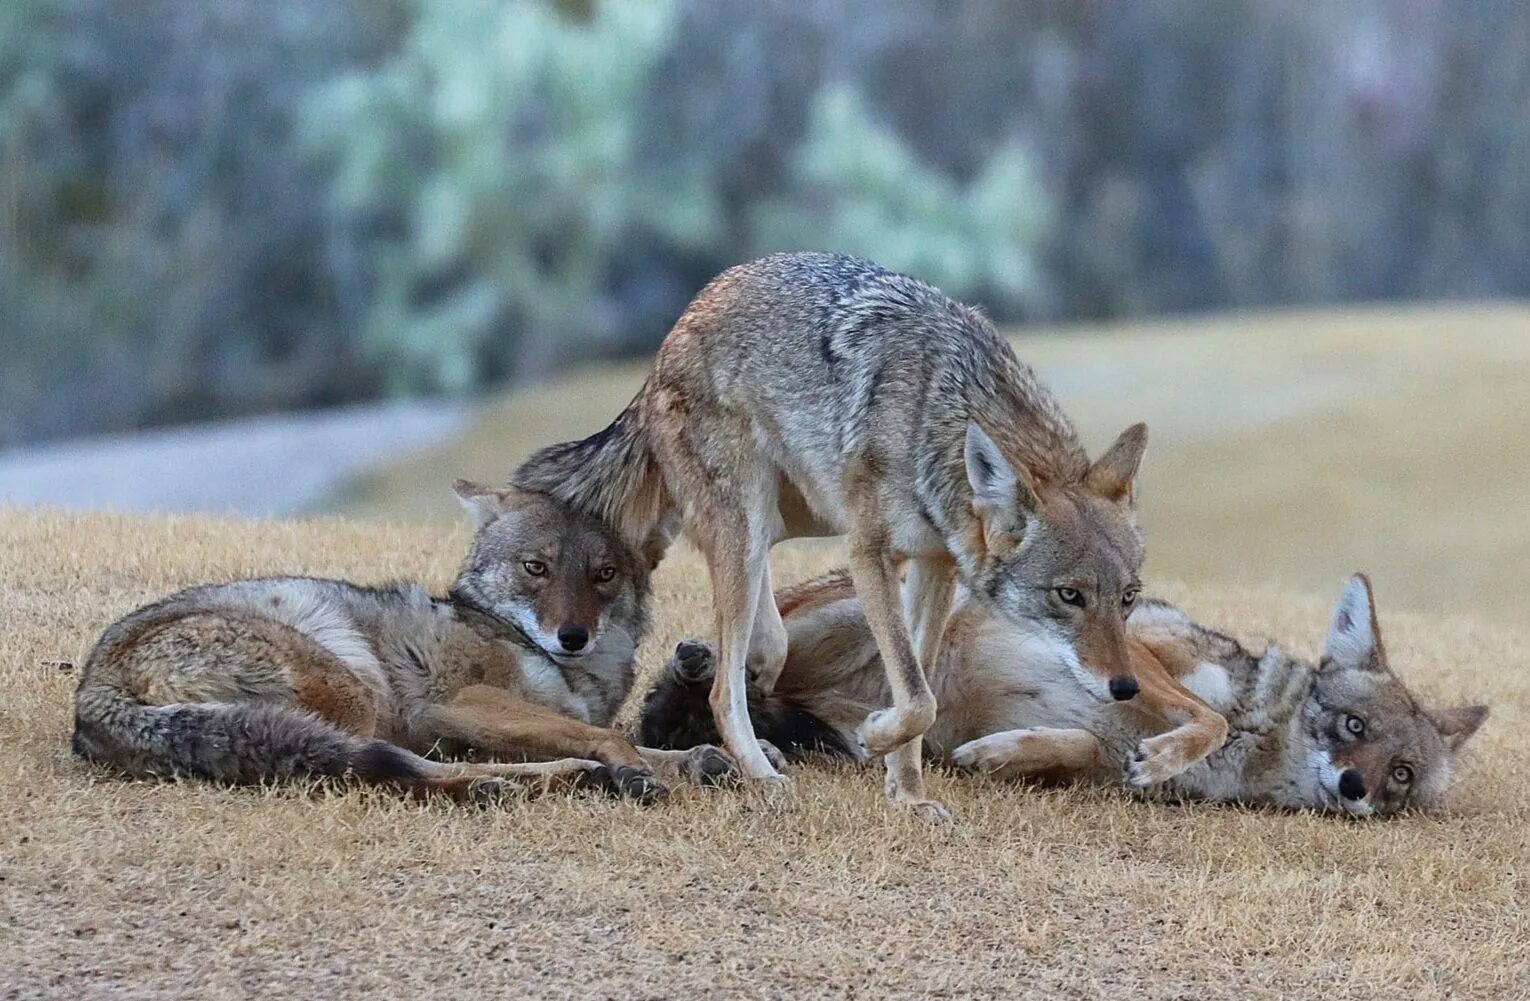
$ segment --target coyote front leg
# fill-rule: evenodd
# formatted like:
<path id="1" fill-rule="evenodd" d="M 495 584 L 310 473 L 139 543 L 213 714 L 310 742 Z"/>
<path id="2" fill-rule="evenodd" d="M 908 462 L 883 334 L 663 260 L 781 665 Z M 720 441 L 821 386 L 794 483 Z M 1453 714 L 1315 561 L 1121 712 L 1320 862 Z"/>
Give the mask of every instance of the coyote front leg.
<path id="1" fill-rule="evenodd" d="M 850 544 L 850 566 L 855 586 L 862 599 L 866 617 L 879 646 L 893 698 L 893 707 L 872 713 L 860 727 L 859 736 L 869 755 L 891 754 L 906 745 L 912 745 L 908 751 L 888 762 L 888 797 L 935 821 L 950 818 L 944 805 L 928 797 L 924 788 L 920 750 L 923 735 L 935 720 L 936 703 L 914 649 L 900 604 L 898 582 L 891 552 L 879 536 L 854 533 Z M 949 592 L 945 604 L 949 611 Z"/>
<path id="2" fill-rule="evenodd" d="M 1036 727 L 1003 731 L 972 740 L 956 748 L 952 753 L 952 762 L 958 766 L 1007 778 L 1032 778 L 1058 781 L 1095 780 L 1107 777 L 1102 761 L 1103 745 L 1095 735 L 1085 730 Z"/>
<path id="3" fill-rule="evenodd" d="M 523 758 L 593 758 L 609 768 L 613 782 L 623 794 L 648 801 L 666 793 L 637 749 L 617 732 L 575 720 L 519 699 L 505 689 L 475 684 L 461 689 L 451 703 L 431 705 L 422 715 L 420 728 L 427 739 L 454 741 L 500 757 Z"/>
<path id="4" fill-rule="evenodd" d="M 954 562 L 945 553 L 909 560 L 903 590 L 905 617 L 926 685 L 937 664 L 953 600 L 956 572 Z M 886 758 L 886 789 L 889 796 L 896 799 L 898 789 L 922 789 L 923 737 L 910 741 L 891 751 Z"/>

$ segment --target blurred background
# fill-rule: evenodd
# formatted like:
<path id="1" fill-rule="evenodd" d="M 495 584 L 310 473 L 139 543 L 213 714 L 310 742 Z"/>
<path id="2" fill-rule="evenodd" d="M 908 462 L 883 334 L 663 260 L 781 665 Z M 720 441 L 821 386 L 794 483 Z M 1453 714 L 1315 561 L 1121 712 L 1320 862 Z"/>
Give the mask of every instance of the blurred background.
<path id="1" fill-rule="evenodd" d="M 340 511 L 382 516 L 454 517 L 445 483 L 460 473 L 500 479 L 530 446 L 604 425 L 639 382 L 644 359 L 697 288 L 724 267 L 775 250 L 809 248 L 861 253 L 984 306 L 1058 390 L 1095 448 L 1136 418 L 1153 426 L 1143 504 L 1155 568 L 1187 578 L 1223 575 L 1324 588 L 1358 565 L 1391 571 L 1377 586 L 1413 604 L 1517 613 L 1516 585 L 1530 582 L 1530 444 L 1530 6 L 1514 0 L 945 3 L 941 0 L 548 0 L 4 0 L 0 5 L 0 500 L 136 510 Z"/>

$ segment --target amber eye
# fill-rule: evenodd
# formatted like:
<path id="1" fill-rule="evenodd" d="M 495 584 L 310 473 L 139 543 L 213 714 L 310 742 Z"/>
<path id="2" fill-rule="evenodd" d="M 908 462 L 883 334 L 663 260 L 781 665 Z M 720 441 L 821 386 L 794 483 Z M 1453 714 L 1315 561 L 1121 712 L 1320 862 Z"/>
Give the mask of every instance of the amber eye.
<path id="1" fill-rule="evenodd" d="M 607 566 L 599 569 L 596 574 L 596 580 L 603 583 L 608 582 L 614 579 L 616 575 L 616 568 L 612 566 Z"/>
<path id="2" fill-rule="evenodd" d="M 1054 590 L 1058 598 L 1065 603 L 1071 605 L 1082 608 L 1085 604 L 1083 597 L 1080 591 L 1074 588 L 1068 587 L 1059 587 Z"/>
<path id="3" fill-rule="evenodd" d="M 1346 715 L 1344 722 L 1345 729 L 1351 734 L 1357 737 L 1363 736 L 1366 731 L 1366 725 L 1364 720 L 1354 715 Z"/>
<path id="4" fill-rule="evenodd" d="M 546 566 L 543 562 L 534 560 L 523 561 L 523 567 L 526 572 L 532 576 L 539 577 L 546 575 Z"/>
<path id="5" fill-rule="evenodd" d="M 1399 785 L 1410 785 L 1414 777 L 1412 769 L 1406 765 L 1397 765 L 1392 769 L 1391 776 L 1392 780 Z"/>

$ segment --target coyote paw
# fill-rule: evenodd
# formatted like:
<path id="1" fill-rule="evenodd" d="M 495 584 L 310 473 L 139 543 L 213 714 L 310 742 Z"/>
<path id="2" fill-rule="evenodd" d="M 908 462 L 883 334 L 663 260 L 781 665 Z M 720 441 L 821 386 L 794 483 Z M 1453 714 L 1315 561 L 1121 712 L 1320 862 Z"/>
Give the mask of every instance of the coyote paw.
<path id="1" fill-rule="evenodd" d="M 794 784 L 788 776 L 782 775 L 776 775 L 751 781 L 748 787 L 750 791 L 770 804 L 779 806 L 784 805 L 790 800 L 794 792 Z"/>
<path id="2" fill-rule="evenodd" d="M 894 708 L 872 711 L 855 731 L 855 738 L 859 749 L 865 757 L 879 757 L 893 750 L 907 741 L 907 737 L 903 735 L 902 721 Z"/>
<path id="3" fill-rule="evenodd" d="M 667 795 L 668 790 L 647 767 L 621 765 L 610 769 L 611 782 L 614 789 L 619 795 L 634 799 L 643 804 L 652 803 Z"/>
<path id="4" fill-rule="evenodd" d="M 951 761 L 956 767 L 979 772 L 995 772 L 1009 763 L 1011 746 L 1008 740 L 995 740 L 996 734 L 970 741 L 955 748 L 951 755 Z"/>
<path id="5" fill-rule="evenodd" d="M 779 771 L 784 771 L 788 760 L 782 751 L 769 741 L 760 738 L 758 742 L 762 751 L 772 767 Z"/>
<path id="6" fill-rule="evenodd" d="M 742 777 L 733 762 L 720 748 L 707 744 L 691 748 L 681 765 L 680 773 L 686 780 L 705 786 L 736 785 Z"/>
<path id="7" fill-rule="evenodd" d="M 1127 757 L 1124 765 L 1125 779 L 1128 784 L 1139 789 L 1167 781 L 1182 773 L 1187 765 L 1176 741 L 1169 734 L 1140 741 Z"/>
<path id="8" fill-rule="evenodd" d="M 901 801 L 897 804 L 902 808 L 909 811 L 915 818 L 930 824 L 937 825 L 950 823 L 953 819 L 950 811 L 941 801 L 930 799 L 910 801 Z"/>
<path id="9" fill-rule="evenodd" d="M 711 647 L 702 640 L 681 640 L 676 647 L 669 666 L 670 671 L 678 681 L 687 684 L 709 683 L 713 678 L 715 659 Z"/>

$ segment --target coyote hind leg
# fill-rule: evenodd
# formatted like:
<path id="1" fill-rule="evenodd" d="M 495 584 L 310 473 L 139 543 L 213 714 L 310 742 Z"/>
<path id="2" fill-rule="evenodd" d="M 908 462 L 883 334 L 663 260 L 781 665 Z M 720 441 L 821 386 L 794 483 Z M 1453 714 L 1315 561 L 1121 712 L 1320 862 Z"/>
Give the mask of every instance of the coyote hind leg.
<path id="1" fill-rule="evenodd" d="M 747 700 L 747 664 L 754 618 L 764 589 L 768 543 L 763 532 L 748 525 L 748 517 L 740 517 L 732 527 L 741 531 L 730 532 L 725 524 L 713 520 L 705 534 L 697 533 L 707 560 L 712 584 L 718 642 L 718 660 L 709 701 L 720 736 L 746 779 L 771 782 L 785 782 L 762 749 L 750 719 Z"/>
<path id="2" fill-rule="evenodd" d="M 773 691 L 785 665 L 788 653 L 788 635 L 776 602 L 767 558 L 762 564 L 760 586 L 750 631 L 749 650 L 746 663 L 748 671 L 752 673 L 759 691 L 766 694 Z"/>
<path id="3" fill-rule="evenodd" d="M 920 755 L 923 735 L 936 718 L 936 703 L 917 657 L 900 602 L 898 582 L 891 552 L 879 536 L 853 533 L 850 548 L 850 563 L 853 580 L 879 647 L 893 698 L 893 707 L 872 713 L 860 727 L 859 737 L 869 755 L 888 754 L 912 745 L 889 761 L 887 793 L 893 801 L 935 821 L 949 819 L 949 811 L 925 793 Z"/>

